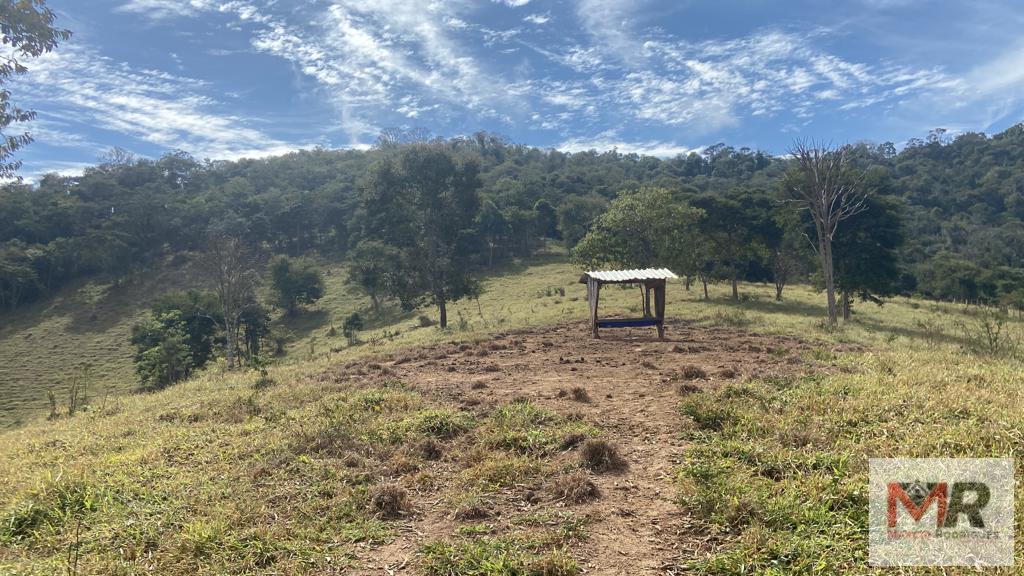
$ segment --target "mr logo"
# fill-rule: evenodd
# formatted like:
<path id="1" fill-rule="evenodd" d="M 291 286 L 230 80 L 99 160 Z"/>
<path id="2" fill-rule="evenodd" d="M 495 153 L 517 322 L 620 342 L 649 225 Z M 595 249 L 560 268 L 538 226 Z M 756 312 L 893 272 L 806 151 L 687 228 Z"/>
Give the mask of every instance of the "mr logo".
<path id="1" fill-rule="evenodd" d="M 906 483 L 890 482 L 888 486 L 888 496 L 887 523 L 890 530 L 897 527 L 899 505 L 908 513 L 915 523 L 920 521 L 931 506 L 936 505 L 936 529 L 949 529 L 956 528 L 961 517 L 965 515 L 972 528 L 985 529 L 985 524 L 981 512 L 991 500 L 990 488 L 984 483 L 980 482 L 927 483 L 915 482 Z"/>

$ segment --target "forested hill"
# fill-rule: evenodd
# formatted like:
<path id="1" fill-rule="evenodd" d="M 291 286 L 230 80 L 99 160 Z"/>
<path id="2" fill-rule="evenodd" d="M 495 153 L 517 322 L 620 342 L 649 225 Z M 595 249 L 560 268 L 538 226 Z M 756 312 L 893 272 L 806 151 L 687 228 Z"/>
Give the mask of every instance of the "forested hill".
<path id="1" fill-rule="evenodd" d="M 46 176 L 36 185 L 8 185 L 0 190 L 0 306 L 9 309 L 46 295 L 75 277 L 98 274 L 122 279 L 145 273 L 156 261 L 199 250 L 211 230 L 238 236 L 273 253 L 299 255 L 313 251 L 345 256 L 359 239 L 360 193 L 376 159 L 394 143 L 366 151 L 309 150 L 261 160 L 198 161 L 183 152 L 170 153 L 157 160 L 138 159 L 115 149 L 104 161 L 77 177 Z M 1024 250 L 1024 124 L 993 136 L 971 133 L 948 139 L 940 130 L 896 153 L 893 145 L 855 145 L 858 161 L 877 195 L 898 197 L 906 241 L 899 250 L 899 290 L 943 298 L 995 299 L 1020 288 Z M 756 151 L 716 145 L 698 153 L 666 159 L 611 152 L 565 153 L 509 143 L 496 135 L 481 133 L 447 142 L 458 155 L 478 159 L 483 201 L 474 222 L 471 265 L 485 266 L 504 258 L 527 255 L 547 236 L 574 245 L 620 191 L 645 186 L 664 188 L 685 196 L 727 194 L 738 189 L 777 195 L 789 161 Z M 757 267 L 748 267 L 744 275 L 758 277 Z"/>

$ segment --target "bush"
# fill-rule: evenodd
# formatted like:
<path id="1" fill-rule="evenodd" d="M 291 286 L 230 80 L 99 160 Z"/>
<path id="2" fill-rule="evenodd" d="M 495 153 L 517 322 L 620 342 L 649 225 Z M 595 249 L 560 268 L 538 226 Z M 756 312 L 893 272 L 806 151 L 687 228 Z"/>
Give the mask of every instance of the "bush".
<path id="1" fill-rule="evenodd" d="M 352 345 L 358 342 L 358 331 L 362 330 L 364 326 L 361 316 L 357 313 L 353 313 L 345 319 L 342 328 L 343 333 L 348 341 L 349 345 Z"/>

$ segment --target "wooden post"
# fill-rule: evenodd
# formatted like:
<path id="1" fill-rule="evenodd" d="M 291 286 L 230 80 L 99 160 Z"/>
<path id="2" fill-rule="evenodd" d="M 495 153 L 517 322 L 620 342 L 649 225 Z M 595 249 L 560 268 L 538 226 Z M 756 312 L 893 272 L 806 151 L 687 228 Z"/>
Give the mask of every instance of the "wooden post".
<path id="1" fill-rule="evenodd" d="M 657 320 L 657 327 L 659 339 L 664 339 L 664 327 L 666 292 L 666 280 L 661 280 L 654 286 L 655 306 L 655 316 Z"/>
<path id="2" fill-rule="evenodd" d="M 601 284 L 596 280 L 588 277 L 587 284 L 587 288 L 588 302 L 590 310 L 590 320 L 592 329 L 593 337 L 599 338 L 598 319 L 598 311 L 599 295 Z"/>

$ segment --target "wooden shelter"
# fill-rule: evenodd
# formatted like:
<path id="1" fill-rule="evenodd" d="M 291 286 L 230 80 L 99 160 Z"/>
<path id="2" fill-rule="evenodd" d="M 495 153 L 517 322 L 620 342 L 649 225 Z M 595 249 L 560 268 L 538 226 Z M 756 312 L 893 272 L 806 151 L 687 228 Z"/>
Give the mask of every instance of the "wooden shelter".
<path id="1" fill-rule="evenodd" d="M 657 328 L 659 339 L 664 339 L 664 320 L 666 285 L 668 279 L 676 279 L 676 275 L 668 269 L 654 269 L 621 270 L 603 271 L 589 271 L 582 275 L 579 282 L 587 285 L 587 298 L 589 306 L 590 320 L 594 337 L 599 339 L 599 328 L 653 326 Z M 605 284 L 639 284 L 643 292 L 643 316 L 639 318 L 600 318 L 598 312 L 600 289 Z M 652 291 L 654 299 L 653 313 L 651 305 Z"/>

